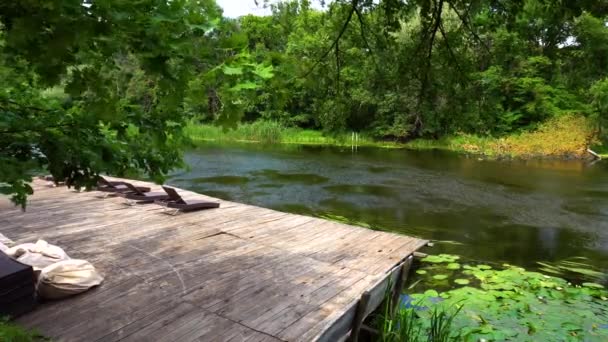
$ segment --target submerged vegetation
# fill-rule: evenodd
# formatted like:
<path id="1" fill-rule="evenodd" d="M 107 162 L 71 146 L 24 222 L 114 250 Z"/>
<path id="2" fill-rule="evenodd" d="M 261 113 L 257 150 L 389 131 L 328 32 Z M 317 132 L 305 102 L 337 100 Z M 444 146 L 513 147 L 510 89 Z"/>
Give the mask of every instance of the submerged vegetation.
<path id="1" fill-rule="evenodd" d="M 403 297 L 402 307 L 394 318 L 384 315 L 379 321 L 380 341 L 476 341 L 517 340 L 556 341 L 569 340 L 602 341 L 608 339 L 608 292 L 603 285 L 593 282 L 572 283 L 560 278 L 526 270 L 515 266 L 505 265 L 497 269 L 488 265 L 469 263 L 459 263 L 459 257 L 451 255 L 428 256 L 422 260 L 422 267 L 416 272 L 424 278 L 416 280 L 408 292 L 414 292 L 416 288 L 433 287 L 443 290 L 428 289 L 423 292 Z M 438 338 L 437 330 L 442 332 Z"/>

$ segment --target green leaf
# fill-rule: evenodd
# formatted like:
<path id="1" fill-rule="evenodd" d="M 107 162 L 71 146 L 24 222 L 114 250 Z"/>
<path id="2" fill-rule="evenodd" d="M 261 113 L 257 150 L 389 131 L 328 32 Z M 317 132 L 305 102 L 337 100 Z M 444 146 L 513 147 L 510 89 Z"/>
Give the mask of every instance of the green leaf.
<path id="1" fill-rule="evenodd" d="M 429 289 L 431 290 L 426 290 L 424 293 L 425 296 L 430 297 L 438 297 L 439 295 L 439 293 L 435 290 Z"/>
<path id="2" fill-rule="evenodd" d="M 257 65 L 253 73 L 260 77 L 264 79 L 269 79 L 273 77 L 274 76 L 273 72 L 273 68 L 274 69 L 272 65 L 264 66 L 260 64 L 261 65 Z"/>
<path id="3" fill-rule="evenodd" d="M 177 18 L 171 18 L 166 16 L 162 14 L 158 14 L 150 18 L 153 23 L 166 23 L 175 24 L 179 22 L 181 20 Z M 124 14 L 125 18 L 128 18 L 129 14 L 127 13 Z"/>
<path id="4" fill-rule="evenodd" d="M 459 256 L 452 255 L 446 254 L 440 254 L 438 255 L 429 255 L 421 260 L 422 262 L 437 263 L 450 263 L 454 262 L 459 259 Z"/>
<path id="5" fill-rule="evenodd" d="M 135 136 L 139 135 L 139 127 L 136 126 L 131 123 L 127 126 L 126 133 L 127 137 L 132 138 L 137 137 Z"/>
<path id="6" fill-rule="evenodd" d="M 233 91 L 248 90 L 252 90 L 257 89 L 260 87 L 257 83 L 251 82 L 247 81 L 249 82 L 243 82 L 238 84 L 231 88 L 229 89 Z"/>
<path id="7" fill-rule="evenodd" d="M 243 69 L 240 67 L 232 67 L 225 65 L 222 68 L 223 73 L 227 75 L 242 75 L 243 73 Z"/>
<path id="8" fill-rule="evenodd" d="M 448 278 L 448 276 L 446 275 L 440 274 L 436 274 L 438 275 L 434 275 L 432 278 L 436 280 L 444 280 Z"/>
<path id="9" fill-rule="evenodd" d="M 461 285 L 465 285 L 469 284 L 470 281 L 467 279 L 456 279 L 455 278 L 454 283 Z"/>
<path id="10" fill-rule="evenodd" d="M 186 25 L 192 30 L 201 30 L 205 33 L 207 33 L 217 27 L 220 22 L 220 18 L 216 18 L 206 23 L 200 24 L 193 24 L 186 21 Z"/>

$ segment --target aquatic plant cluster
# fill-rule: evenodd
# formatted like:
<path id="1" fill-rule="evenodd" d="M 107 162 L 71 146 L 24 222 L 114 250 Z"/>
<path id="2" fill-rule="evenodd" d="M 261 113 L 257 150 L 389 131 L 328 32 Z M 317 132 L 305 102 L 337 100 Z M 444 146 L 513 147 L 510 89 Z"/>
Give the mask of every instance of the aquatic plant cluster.
<path id="1" fill-rule="evenodd" d="M 443 254 L 422 258 L 422 265 L 417 273 L 423 277 L 410 287 L 415 289 L 423 280 L 438 287 L 451 288 L 444 291 L 430 290 L 403 297 L 401 309 L 392 319 L 385 316 L 379 322 L 380 340 L 385 342 L 402 341 L 492 341 L 500 340 L 529 341 L 608 341 L 608 292 L 603 285 L 593 282 L 571 283 L 564 279 L 505 264 L 498 269 L 489 265 L 459 264 L 457 256 Z"/>

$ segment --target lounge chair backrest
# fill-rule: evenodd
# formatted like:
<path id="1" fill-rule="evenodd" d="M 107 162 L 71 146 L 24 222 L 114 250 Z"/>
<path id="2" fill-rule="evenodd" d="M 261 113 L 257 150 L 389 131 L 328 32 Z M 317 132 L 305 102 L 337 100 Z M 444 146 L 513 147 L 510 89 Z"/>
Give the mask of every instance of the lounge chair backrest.
<path id="1" fill-rule="evenodd" d="M 105 186 L 111 186 L 111 183 L 104 178 L 105 177 L 99 176 L 98 179 L 98 183 Z"/>
<path id="2" fill-rule="evenodd" d="M 127 182 L 122 183 L 131 191 L 136 194 L 139 195 L 145 195 L 144 192 L 143 192 L 132 184 Z"/>
<path id="3" fill-rule="evenodd" d="M 103 177 L 101 176 L 99 176 L 98 180 L 98 184 L 103 185 L 101 186 L 112 188 L 116 188 L 117 185 L 126 185 L 126 182 L 122 181 L 109 181 Z"/>
<path id="4" fill-rule="evenodd" d="M 177 192 L 174 188 L 166 186 L 162 186 L 162 187 L 167 194 L 169 195 L 169 199 L 176 202 L 181 203 L 185 203 L 185 202 L 182 198 Z"/>

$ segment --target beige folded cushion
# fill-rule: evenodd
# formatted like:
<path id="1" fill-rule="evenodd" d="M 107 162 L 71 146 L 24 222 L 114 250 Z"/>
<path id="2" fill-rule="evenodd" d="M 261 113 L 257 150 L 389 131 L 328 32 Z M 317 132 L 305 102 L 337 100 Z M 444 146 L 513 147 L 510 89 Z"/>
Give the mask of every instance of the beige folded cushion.
<path id="1" fill-rule="evenodd" d="M 102 283 L 103 279 L 92 264 L 85 260 L 70 259 L 58 262 L 44 268 L 41 271 L 37 287 L 38 295 L 43 298 L 50 299 L 54 299 L 61 298 L 77 294 L 87 290 Z"/>

